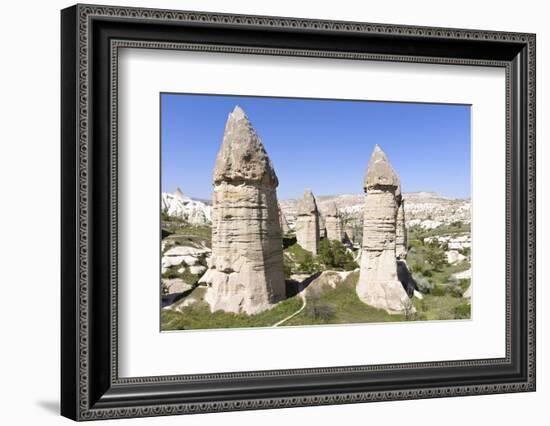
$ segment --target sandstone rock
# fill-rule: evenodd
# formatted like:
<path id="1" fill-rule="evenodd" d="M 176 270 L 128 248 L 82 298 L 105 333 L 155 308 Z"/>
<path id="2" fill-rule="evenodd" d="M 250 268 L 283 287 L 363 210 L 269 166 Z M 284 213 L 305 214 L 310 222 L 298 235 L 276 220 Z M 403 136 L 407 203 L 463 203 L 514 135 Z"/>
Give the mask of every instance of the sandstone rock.
<path id="1" fill-rule="evenodd" d="M 167 294 L 171 294 L 182 293 L 190 290 L 194 287 L 192 285 L 187 283 L 181 279 L 176 278 L 174 279 L 163 279 L 162 281 L 164 286 L 167 290 Z"/>
<path id="2" fill-rule="evenodd" d="M 201 265 L 194 265 L 188 267 L 189 272 L 194 275 L 199 275 L 205 272 L 207 268 L 205 266 Z"/>
<path id="3" fill-rule="evenodd" d="M 472 273 L 472 272 L 471 268 L 465 271 L 459 272 L 452 274 L 452 277 L 459 280 L 464 279 L 471 279 Z"/>
<path id="4" fill-rule="evenodd" d="M 213 175 L 214 187 L 213 202 L 212 255 L 209 264 L 209 268 L 199 281 L 207 285 L 205 299 L 212 311 L 223 310 L 229 312 L 254 314 L 270 308 L 278 301 L 285 297 L 285 283 L 283 269 L 282 239 L 276 190 L 278 181 L 271 162 L 260 139 L 242 109 L 237 106 L 229 116 L 226 124 L 222 146 L 218 154 Z"/>
<path id="5" fill-rule="evenodd" d="M 396 222 L 396 255 L 398 259 L 405 259 L 407 255 L 407 231 L 405 217 L 405 201 L 400 194 L 397 198 L 398 204 Z"/>
<path id="6" fill-rule="evenodd" d="M 470 284 L 463 294 L 463 298 L 470 299 L 471 299 L 472 295 L 472 289 L 471 284 Z"/>
<path id="7" fill-rule="evenodd" d="M 180 188 L 177 188 L 173 194 L 167 193 L 162 193 L 161 200 L 161 206 L 162 212 L 172 217 L 177 217 L 184 220 L 192 225 L 208 225 L 211 221 L 211 207 L 200 201 L 194 200 L 184 195 Z"/>
<path id="8" fill-rule="evenodd" d="M 423 294 L 418 291 L 419 290 L 414 290 L 414 294 L 413 292 L 414 297 L 419 298 L 417 299 L 422 300 L 424 298 Z"/>
<path id="9" fill-rule="evenodd" d="M 314 195 L 309 189 L 306 189 L 302 198 L 299 203 L 298 208 L 296 226 L 295 228 L 297 241 L 300 246 L 306 250 L 310 251 L 315 256 L 317 253 L 320 237 L 319 218 L 319 213 Z"/>
<path id="10" fill-rule="evenodd" d="M 283 235 L 287 234 L 290 230 L 289 224 L 285 215 L 281 208 L 280 204 L 278 204 L 279 214 L 279 219 L 282 232 Z"/>
<path id="11" fill-rule="evenodd" d="M 447 262 L 452 265 L 459 263 L 465 260 L 466 258 L 465 256 L 460 253 L 456 250 L 450 250 L 445 252 L 446 258 L 447 258 Z"/>
<path id="12" fill-rule="evenodd" d="M 201 255 L 205 255 L 210 254 L 211 250 L 207 248 L 198 248 L 190 246 L 174 246 L 165 252 L 163 256 L 191 256 L 198 257 Z"/>
<path id="13" fill-rule="evenodd" d="M 162 269 L 163 268 L 167 268 L 180 265 L 185 262 L 186 265 L 193 264 L 196 262 L 196 258 L 192 256 L 163 256 L 161 262 Z"/>
<path id="14" fill-rule="evenodd" d="M 325 217 L 321 211 L 319 209 L 319 238 L 322 239 L 327 238 L 326 225 L 326 221 Z"/>
<path id="15" fill-rule="evenodd" d="M 400 186 L 400 180 L 390 164 L 384 152 L 376 145 L 369 162 L 364 182 L 364 188 L 367 195 L 364 208 L 363 239 L 360 275 L 356 290 L 359 298 L 367 304 L 393 314 L 415 311 L 410 304 L 409 298 L 397 276 L 396 241 L 397 202 L 396 193 Z"/>
<path id="16" fill-rule="evenodd" d="M 328 208 L 325 213 L 325 220 L 326 238 L 330 240 L 342 241 L 344 232 L 343 231 L 343 223 L 342 218 L 336 203 L 333 202 L 328 205 Z"/>

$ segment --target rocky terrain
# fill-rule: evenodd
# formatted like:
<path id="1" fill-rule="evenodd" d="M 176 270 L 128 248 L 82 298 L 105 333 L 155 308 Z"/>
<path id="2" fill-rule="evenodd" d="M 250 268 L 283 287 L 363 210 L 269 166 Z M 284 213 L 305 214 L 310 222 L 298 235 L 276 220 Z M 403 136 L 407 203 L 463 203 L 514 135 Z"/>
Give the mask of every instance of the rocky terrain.
<path id="1" fill-rule="evenodd" d="M 316 196 L 308 189 L 299 200 L 278 200 L 276 190 L 279 184 L 275 169 L 258 135 L 243 110 L 237 105 L 227 118 L 223 139 L 214 166 L 212 203 L 186 197 L 179 188 L 174 194 L 162 194 L 161 291 L 162 298 L 161 325 L 162 330 L 347 323 L 362 322 L 470 318 L 471 284 L 470 200 L 451 199 L 429 192 L 402 194 L 399 176 L 380 147 L 376 144 L 368 163 L 363 184 L 365 195 Z"/>
<path id="2" fill-rule="evenodd" d="M 449 198 L 433 192 L 406 192 L 402 195 L 406 205 L 406 223 L 407 227 L 418 225 L 423 228 L 429 229 L 459 221 L 466 223 L 471 223 L 470 199 L 461 199 Z M 317 205 L 322 215 L 327 213 L 334 202 L 346 220 L 361 220 L 366 194 L 342 194 L 340 195 L 320 195 L 316 196 Z M 291 228 L 295 226 L 297 216 L 299 199 L 286 199 L 280 201 L 281 208 Z"/>
<path id="3" fill-rule="evenodd" d="M 168 217 L 178 218 L 183 220 L 189 224 L 194 225 L 206 225 L 211 223 L 212 219 L 212 209 L 210 205 L 202 201 L 192 199 L 184 195 L 180 188 L 177 188 L 173 194 L 169 193 L 162 193 L 161 198 L 161 212 Z"/>

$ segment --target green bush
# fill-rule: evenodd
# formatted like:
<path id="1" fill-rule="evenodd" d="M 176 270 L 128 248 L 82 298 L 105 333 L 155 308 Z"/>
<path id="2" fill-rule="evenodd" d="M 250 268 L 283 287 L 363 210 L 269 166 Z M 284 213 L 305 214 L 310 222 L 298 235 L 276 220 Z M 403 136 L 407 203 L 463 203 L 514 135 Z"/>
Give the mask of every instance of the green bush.
<path id="1" fill-rule="evenodd" d="M 288 256 L 284 256 L 283 259 L 283 268 L 285 279 L 289 279 L 292 274 L 292 265 L 291 261 L 286 257 Z"/>
<path id="2" fill-rule="evenodd" d="M 436 271 L 440 272 L 447 265 L 447 261 L 444 249 L 437 241 L 433 241 L 426 245 L 425 255 L 425 259 L 428 264 Z"/>
<path id="3" fill-rule="evenodd" d="M 357 264 L 353 259 L 352 255 L 340 241 L 324 239 L 320 241 L 318 252 L 317 261 L 332 269 L 355 270 L 358 266 Z"/>
<path id="4" fill-rule="evenodd" d="M 308 306 L 308 316 L 316 320 L 326 321 L 330 320 L 334 318 L 336 314 L 336 307 L 332 304 L 316 302 Z"/>
<path id="5" fill-rule="evenodd" d="M 434 286 L 425 276 L 413 274 L 413 277 L 417 284 L 418 291 L 422 293 L 430 293 Z"/>
<path id="6" fill-rule="evenodd" d="M 458 252 L 467 257 L 469 257 L 471 253 L 471 248 L 469 247 L 464 247 L 460 249 L 459 248 Z"/>
<path id="7" fill-rule="evenodd" d="M 452 285 L 448 287 L 448 292 L 452 297 L 461 298 L 463 295 L 463 291 L 459 285 Z"/>
<path id="8" fill-rule="evenodd" d="M 178 273 L 176 269 L 170 268 L 171 269 L 167 269 L 162 275 L 163 278 L 170 279 L 180 278 L 181 273 Z"/>
<path id="9" fill-rule="evenodd" d="M 306 254 L 305 252 L 303 259 L 298 266 L 300 272 L 308 273 L 312 273 L 315 272 L 315 265 L 313 259 L 313 257 L 311 253 L 307 252 Z"/>
<path id="10" fill-rule="evenodd" d="M 458 319 L 469 319 L 471 316 L 471 305 L 468 303 L 464 303 L 455 307 L 454 314 L 455 312 L 455 318 Z"/>

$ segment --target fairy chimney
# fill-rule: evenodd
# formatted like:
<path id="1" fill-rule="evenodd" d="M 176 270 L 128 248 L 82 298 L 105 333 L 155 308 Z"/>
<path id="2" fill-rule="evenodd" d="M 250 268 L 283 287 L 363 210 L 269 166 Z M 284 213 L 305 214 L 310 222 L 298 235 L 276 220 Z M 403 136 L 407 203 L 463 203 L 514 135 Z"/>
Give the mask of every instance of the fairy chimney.
<path id="1" fill-rule="evenodd" d="M 319 212 L 314 195 L 309 189 L 306 189 L 302 198 L 299 200 L 296 224 L 295 228 L 297 241 L 300 246 L 306 250 L 310 251 L 315 256 L 317 253 L 320 237 L 320 223 Z"/>
<path id="2" fill-rule="evenodd" d="M 285 297 L 285 283 L 283 271 L 282 237 L 276 191 L 278 180 L 271 162 L 262 143 L 242 109 L 236 106 L 227 119 L 222 145 L 218 153 L 213 174 L 214 189 L 212 203 L 212 255 L 209 268 L 199 282 L 207 284 L 205 299 L 212 311 L 224 310 L 228 312 L 254 314 L 270 308 L 278 301 Z"/>
<path id="3" fill-rule="evenodd" d="M 326 238 L 330 240 L 342 241 L 344 232 L 343 229 L 343 223 L 341 215 L 339 210 L 335 202 L 330 202 L 328 208 L 325 213 L 325 218 Z"/>
<path id="4" fill-rule="evenodd" d="M 398 206 L 396 196 L 400 187 L 400 180 L 381 148 L 377 144 L 369 161 L 364 183 L 364 189 L 367 194 L 364 209 L 363 237 L 360 274 L 356 290 L 359 297 L 363 302 L 376 308 L 382 309 L 391 314 L 396 314 L 415 310 L 411 307 L 409 298 L 398 278 L 397 273 L 396 246 L 396 227 Z"/>

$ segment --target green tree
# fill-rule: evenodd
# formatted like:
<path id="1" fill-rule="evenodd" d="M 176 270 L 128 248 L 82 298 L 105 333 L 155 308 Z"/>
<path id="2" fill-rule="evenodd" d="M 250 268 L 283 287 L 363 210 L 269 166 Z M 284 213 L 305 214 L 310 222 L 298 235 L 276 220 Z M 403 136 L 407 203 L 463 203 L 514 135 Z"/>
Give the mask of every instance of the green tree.
<path id="1" fill-rule="evenodd" d="M 427 245 L 426 256 L 426 262 L 430 264 L 435 271 L 442 271 L 444 267 L 447 263 L 445 252 L 438 242 L 434 240 Z"/>
<path id="2" fill-rule="evenodd" d="M 317 260 L 326 266 L 326 267 L 339 269 L 352 270 L 358 267 L 357 263 L 353 260 L 353 256 L 340 241 L 324 239 L 319 244 Z"/>

